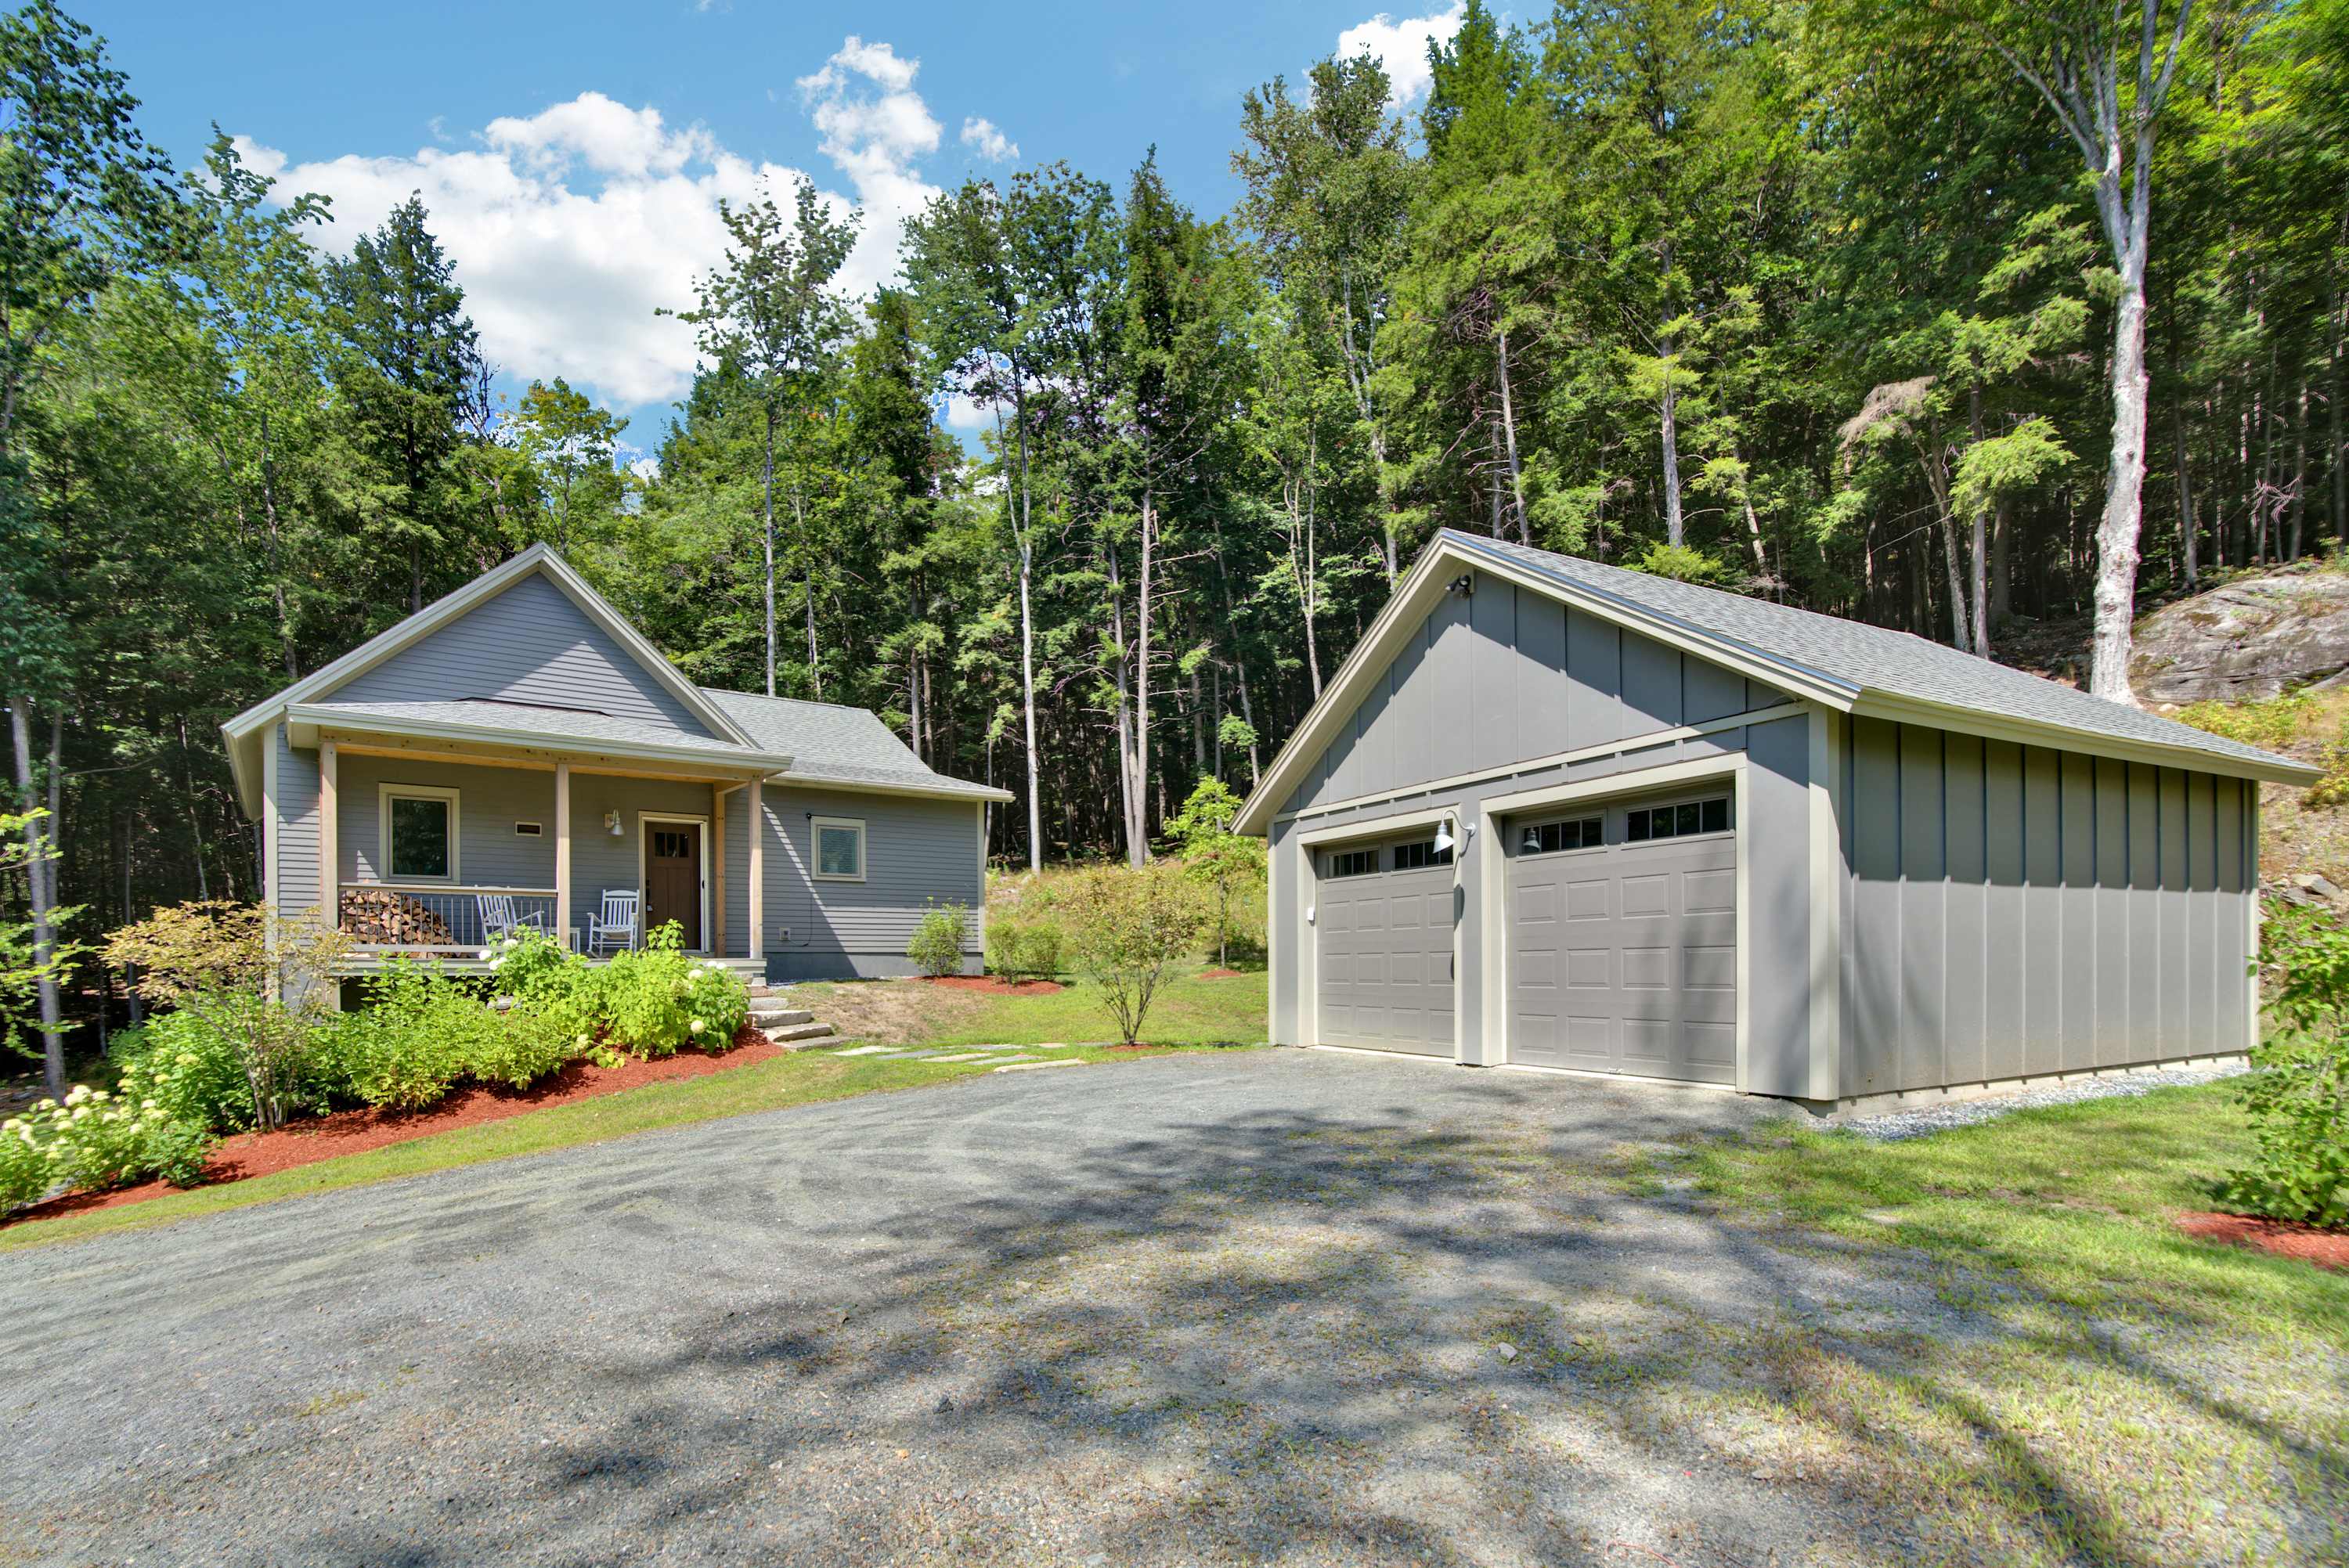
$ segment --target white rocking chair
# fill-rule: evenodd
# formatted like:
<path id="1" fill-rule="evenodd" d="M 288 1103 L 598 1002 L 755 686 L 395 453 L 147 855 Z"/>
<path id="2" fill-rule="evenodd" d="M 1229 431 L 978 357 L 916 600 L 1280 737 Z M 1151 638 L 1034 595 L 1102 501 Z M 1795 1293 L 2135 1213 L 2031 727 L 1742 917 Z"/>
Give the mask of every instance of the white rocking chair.
<path id="1" fill-rule="evenodd" d="M 600 914 L 590 914 L 587 934 L 587 950 L 591 954 L 631 948 L 636 944 L 637 928 L 639 894 L 635 891 L 605 891 L 602 894 Z"/>
<path id="2" fill-rule="evenodd" d="M 543 916 L 535 912 L 526 916 L 517 916 L 512 894 L 476 894 L 477 912 L 484 944 L 493 943 L 510 933 L 525 928 L 544 933 Z"/>

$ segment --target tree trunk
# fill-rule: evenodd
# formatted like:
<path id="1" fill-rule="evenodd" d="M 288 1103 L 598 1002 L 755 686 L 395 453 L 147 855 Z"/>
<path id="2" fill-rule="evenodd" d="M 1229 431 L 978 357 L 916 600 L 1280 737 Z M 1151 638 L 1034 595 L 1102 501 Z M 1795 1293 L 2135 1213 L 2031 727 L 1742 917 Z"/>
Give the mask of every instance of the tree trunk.
<path id="1" fill-rule="evenodd" d="M 803 567 L 804 612 L 808 669 L 812 697 L 820 702 L 823 698 L 818 648 L 813 575 L 814 555 L 807 539 L 802 491 L 795 480 L 792 488 L 795 531 L 805 557 Z"/>
<path id="2" fill-rule="evenodd" d="M 778 412 L 771 403 L 766 410 L 761 480 L 764 583 L 765 696 L 776 696 L 775 542 L 773 496 L 775 451 Z"/>
<path id="3" fill-rule="evenodd" d="M 1660 401 L 1662 487 L 1668 544 L 1677 549 L 1685 543 L 1677 443 L 1677 399 L 1671 372 L 1675 356 L 1671 339 L 1668 335 L 1665 340 L 1663 387 Z"/>
<path id="4" fill-rule="evenodd" d="M 20 810 L 28 816 L 23 829 L 26 848 L 26 882 L 33 917 L 35 965 L 42 972 L 37 987 L 46 1086 L 51 1098 L 61 1099 L 66 1092 L 64 1052 L 57 983 L 50 967 L 55 951 L 53 915 L 55 898 L 54 861 L 48 858 L 54 845 L 55 820 L 31 816 L 41 805 L 32 762 L 29 700 L 23 693 L 14 693 L 8 700 Z"/>
<path id="5" fill-rule="evenodd" d="M 1020 475 L 1019 523 L 1015 531 L 1019 560 L 1023 713 L 1028 789 L 1029 857 L 1030 872 L 1040 872 L 1040 771 L 1037 742 L 1031 593 L 1032 564 L 1032 522 L 1030 459 L 1024 413 L 1024 377 L 1016 358 L 1013 362 L 1015 420 Z"/>
<path id="6" fill-rule="evenodd" d="M 1153 579 L 1157 517 L 1153 491 L 1145 486 L 1143 498 L 1140 575 L 1138 584 L 1138 645 L 1136 676 L 1135 769 L 1137 784 L 1133 831 L 1129 849 L 1129 860 L 1138 867 L 1149 855 L 1143 784 L 1149 779 L 1151 646 Z"/>
<path id="7" fill-rule="evenodd" d="M 1514 411 L 1506 330 L 1503 328 L 1496 332 L 1498 375 L 1508 474 L 1516 510 L 1519 542 L 1531 545 L 1529 521 L 1525 496 Z"/>
<path id="8" fill-rule="evenodd" d="M 2112 701 L 2137 706 L 2129 677 L 2138 549 L 2149 379 L 2145 358 L 2144 225 L 2134 226 L 2134 242 L 2123 257 L 2120 294 L 2116 307 L 2112 364 L 2114 418 L 2106 505 L 2098 530 L 2090 692 Z M 2141 170 L 2137 188 L 2141 205 L 2148 191 L 2148 173 Z M 2112 200 L 2116 211 L 2119 200 L 2116 184 Z"/>

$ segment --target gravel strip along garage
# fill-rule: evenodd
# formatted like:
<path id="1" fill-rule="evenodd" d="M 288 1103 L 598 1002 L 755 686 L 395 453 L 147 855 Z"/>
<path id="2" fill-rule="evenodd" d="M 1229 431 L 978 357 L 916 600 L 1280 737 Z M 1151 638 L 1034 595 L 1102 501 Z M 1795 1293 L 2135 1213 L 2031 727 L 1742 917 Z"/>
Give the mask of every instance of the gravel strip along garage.
<path id="1" fill-rule="evenodd" d="M 1896 1141 L 1988 1121 L 2015 1111 L 2119 1097 L 2141 1096 L 2162 1088 L 2207 1083 L 2240 1075 L 2249 1069 L 2238 1064 L 2210 1068 L 2164 1068 L 1985 1097 L 1975 1099 L 1846 1120 L 1843 1124 L 1864 1136 L 1880 1141 Z"/>
<path id="2" fill-rule="evenodd" d="M 1932 1486 L 1874 1390 L 1882 1374 L 1995 1408 L 2002 1345 L 2044 1342 L 2075 1315 L 1960 1283 L 1916 1253 L 1723 1221 L 1686 1183 L 1626 1175 L 1629 1155 L 1776 1114 L 1730 1095 L 1313 1052 L 1255 1051 L 1019 1075 L 741 1118 L 0 1256 L 1 1562 L 50 1564 L 1728 1564 L 2077 1560 L 2061 1477 L 2009 1489 L 1999 1428 L 1934 1435 Z M 2214 1411 L 2275 1409 L 2276 1387 L 2340 1387 L 2342 1360 L 2271 1369 L 2194 1349 L 2179 1328 L 2151 1340 L 2152 1373 L 2197 1399 L 2167 1451 L 2233 1514 L 2137 1565 L 2272 1554 L 2271 1485 L 2237 1474 L 2246 1446 Z M 1994 1481 L 2000 1512 L 1928 1517 L 1957 1473 Z M 2079 1345 L 2089 1377 L 2144 1365 L 2116 1330 Z M 2322 1487 L 2278 1528 L 2308 1531 Z"/>

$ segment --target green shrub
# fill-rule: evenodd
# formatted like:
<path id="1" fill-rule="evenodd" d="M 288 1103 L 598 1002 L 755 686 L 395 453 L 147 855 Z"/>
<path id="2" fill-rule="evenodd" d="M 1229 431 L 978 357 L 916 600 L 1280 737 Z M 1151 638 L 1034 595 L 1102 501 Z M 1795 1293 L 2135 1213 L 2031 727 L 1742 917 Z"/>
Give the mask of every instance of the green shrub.
<path id="1" fill-rule="evenodd" d="M 158 1101 L 171 1119 L 224 1133 L 254 1127 L 257 1112 L 242 1048 L 232 1033 L 219 1026 L 222 1009 L 184 1008 L 160 1014 L 147 1026 L 118 1034 L 109 1046 L 109 1055 L 122 1077 L 124 1089 Z"/>
<path id="2" fill-rule="evenodd" d="M 670 922 L 648 934 L 645 948 L 618 954 L 581 986 L 579 1017 L 589 1018 L 618 1047 L 641 1057 L 666 1057 L 691 1042 L 714 1052 L 727 1049 L 748 1014 L 749 990 L 740 977 L 715 961 L 696 961 L 681 950 L 681 931 Z"/>
<path id="3" fill-rule="evenodd" d="M 2313 713 L 2314 698 L 2304 693 L 2286 693 L 2271 698 L 2238 703 L 2204 700 L 2183 707 L 2175 717 L 2188 725 L 2249 745 L 2271 750 L 2281 749 L 2296 739 L 2305 720 Z"/>
<path id="4" fill-rule="evenodd" d="M 1022 912 L 1017 914 L 990 917 L 986 933 L 987 964 L 991 972 L 1010 978 L 1048 978 L 1060 973 L 1062 961 L 1063 937 L 1061 928 L 1050 917 Z"/>
<path id="5" fill-rule="evenodd" d="M 59 1179 L 49 1155 L 28 1119 L 14 1117 L 0 1126 L 0 1213 L 42 1200 Z"/>
<path id="6" fill-rule="evenodd" d="M 499 992 L 520 998 L 569 993 L 592 968 L 583 957 L 567 950 L 551 935 L 533 927 L 518 927 L 483 950 Z"/>
<path id="7" fill-rule="evenodd" d="M 2263 929 L 2262 961 L 2277 976 L 2269 1007 L 2279 1027 L 2251 1052 L 2253 1070 L 2242 1090 L 2258 1144 L 2253 1164 L 2229 1173 L 2221 1191 L 2225 1202 L 2272 1218 L 2337 1226 L 2349 1223 L 2349 933 L 2325 911 L 2271 905 Z"/>
<path id="8" fill-rule="evenodd" d="M 2301 804 L 2303 810 L 2325 810 L 2349 804 L 2349 725 L 2345 725 L 2338 738 L 2326 745 L 2320 759 L 2324 775 L 2303 792 Z"/>
<path id="9" fill-rule="evenodd" d="M 908 943 L 906 954 L 926 975 L 936 977 L 961 973 L 964 944 L 968 925 L 968 910 L 958 902 L 931 907 L 923 916 Z"/>
<path id="10" fill-rule="evenodd" d="M 203 1128 L 171 1120 L 153 1099 L 140 1100 L 117 1092 L 76 1087 L 62 1102 L 45 1099 L 21 1117 L 0 1124 L 0 1203 L 11 1207 L 36 1200 L 61 1182 L 72 1189 L 98 1191 L 159 1176 L 184 1186 L 199 1181 L 212 1140 Z"/>
<path id="11" fill-rule="evenodd" d="M 1153 1000 L 1169 967 L 1187 956 L 1210 915 L 1207 891 L 1174 864 L 1161 861 L 1139 868 L 1092 867 L 1065 882 L 1057 900 L 1068 930 L 1073 962 L 1081 971 L 1102 985 L 1105 1000 L 1126 1044 L 1136 1042 Z"/>
<path id="12" fill-rule="evenodd" d="M 415 1109 L 439 1102 L 458 1083 L 468 1080 L 523 1088 L 594 1048 L 593 1030 L 581 1026 L 586 1012 L 573 1000 L 576 993 L 546 982 L 533 988 L 534 995 L 502 1008 L 490 1006 L 470 987 L 429 965 L 396 958 L 369 982 L 367 1007 L 335 1020 L 318 1049 L 351 1097 L 377 1106 Z"/>

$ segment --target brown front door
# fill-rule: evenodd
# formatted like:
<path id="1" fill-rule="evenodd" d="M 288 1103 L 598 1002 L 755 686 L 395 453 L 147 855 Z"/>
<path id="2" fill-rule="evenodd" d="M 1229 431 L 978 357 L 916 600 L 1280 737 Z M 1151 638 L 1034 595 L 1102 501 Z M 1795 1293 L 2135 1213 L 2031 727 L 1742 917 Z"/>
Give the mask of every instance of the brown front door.
<path id="1" fill-rule="evenodd" d="M 673 920 L 682 928 L 684 946 L 692 951 L 704 947 L 701 922 L 699 831 L 695 824 L 649 821 L 643 826 L 647 836 L 644 929 L 647 932 Z"/>

